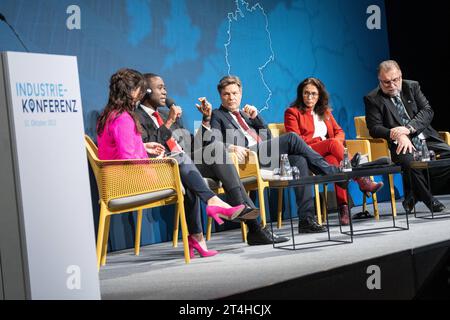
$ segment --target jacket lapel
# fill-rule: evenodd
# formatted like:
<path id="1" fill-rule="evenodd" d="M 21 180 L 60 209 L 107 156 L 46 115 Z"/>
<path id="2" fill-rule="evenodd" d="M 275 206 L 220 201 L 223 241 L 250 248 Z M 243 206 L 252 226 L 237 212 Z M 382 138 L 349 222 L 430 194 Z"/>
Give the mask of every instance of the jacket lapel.
<path id="1" fill-rule="evenodd" d="M 220 110 L 224 116 L 236 129 L 240 129 L 240 127 L 233 118 L 227 109 L 222 106 L 221 105 Z"/>
<path id="2" fill-rule="evenodd" d="M 135 110 L 138 112 L 143 116 L 145 122 L 144 125 L 149 126 L 150 126 L 155 130 L 157 130 L 157 128 L 153 120 L 152 119 L 144 109 L 140 106 Z"/>
<path id="3" fill-rule="evenodd" d="M 400 126 L 404 126 L 403 125 L 402 121 L 398 113 L 397 109 L 391 99 L 387 96 L 381 93 L 380 95 L 380 97 L 383 103 L 386 107 L 391 113 L 394 118 L 398 123 Z M 380 91 L 381 92 L 381 88 Z"/>

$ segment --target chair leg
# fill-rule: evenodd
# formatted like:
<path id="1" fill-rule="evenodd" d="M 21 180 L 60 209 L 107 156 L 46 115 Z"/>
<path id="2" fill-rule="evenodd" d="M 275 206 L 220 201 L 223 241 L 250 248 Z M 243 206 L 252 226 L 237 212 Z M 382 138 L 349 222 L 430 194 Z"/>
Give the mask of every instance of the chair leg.
<path id="1" fill-rule="evenodd" d="M 140 253 L 141 232 L 142 226 L 143 210 L 141 209 L 139 210 L 138 211 L 136 224 L 135 237 L 135 254 L 137 257 Z"/>
<path id="2" fill-rule="evenodd" d="M 379 220 L 379 213 L 378 206 L 377 197 L 376 193 L 373 193 L 372 196 L 373 200 L 372 198 L 373 203 L 374 215 L 374 216 L 376 220 Z M 373 177 L 371 177 L 370 178 L 373 182 Z"/>
<path id="3" fill-rule="evenodd" d="M 322 210 L 322 216 L 323 214 L 322 220 L 325 221 L 326 221 L 327 217 L 327 212 L 328 194 L 328 186 L 326 184 L 323 186 L 324 198 L 324 204 Z"/>
<path id="4" fill-rule="evenodd" d="M 177 214 L 181 223 L 181 228 L 183 245 L 185 261 L 186 263 L 190 263 L 190 256 L 188 242 L 188 232 L 185 214 L 184 208 L 185 207 L 181 204 L 176 206 L 178 207 Z"/>
<path id="5" fill-rule="evenodd" d="M 98 270 L 100 269 L 102 254 L 104 238 L 105 227 L 107 214 L 107 210 L 102 202 L 100 205 L 100 211 L 99 222 L 97 238 L 97 246 L 96 250 L 97 256 L 97 266 Z"/>
<path id="6" fill-rule="evenodd" d="M 314 188 L 315 200 L 316 210 L 317 220 L 319 225 L 322 225 L 322 218 L 321 207 L 320 198 L 319 185 L 315 183 Z"/>
<path id="7" fill-rule="evenodd" d="M 281 189 L 278 189 L 278 198 L 277 215 L 277 228 L 280 229 L 282 225 L 282 213 L 283 195 L 283 189 L 279 188 Z"/>
<path id="8" fill-rule="evenodd" d="M 389 182 L 391 198 L 391 207 L 393 216 L 396 217 L 397 215 L 396 209 L 395 194 L 394 177 L 393 173 L 388 176 L 389 180 Z"/>
<path id="9" fill-rule="evenodd" d="M 206 241 L 209 241 L 211 239 L 212 227 L 212 219 L 213 218 L 209 217 L 207 219 L 207 228 L 206 237 Z"/>
<path id="10" fill-rule="evenodd" d="M 173 238 L 173 247 L 177 247 L 178 245 L 179 228 L 180 220 L 180 211 L 181 209 L 179 204 L 177 203 L 175 207 L 174 223 Z M 184 213 L 184 209 L 183 207 L 183 211 Z"/>
<path id="11" fill-rule="evenodd" d="M 259 206 L 260 208 L 261 223 L 263 228 L 266 226 L 266 214 L 265 207 L 264 192 L 264 188 L 262 188 L 258 187 Z"/>
<path id="12" fill-rule="evenodd" d="M 241 227 L 242 239 L 245 244 L 247 241 L 247 227 L 245 223 L 241 221 Z"/>
<path id="13" fill-rule="evenodd" d="M 363 193 L 363 207 L 362 209 L 364 213 L 367 209 L 367 197 L 365 193 Z"/>
<path id="14" fill-rule="evenodd" d="M 102 252 L 101 265 L 102 266 L 106 265 L 106 260 L 108 244 L 109 235 L 110 225 L 111 215 L 107 215 L 106 217 L 105 224 L 105 232 L 103 238 Z"/>

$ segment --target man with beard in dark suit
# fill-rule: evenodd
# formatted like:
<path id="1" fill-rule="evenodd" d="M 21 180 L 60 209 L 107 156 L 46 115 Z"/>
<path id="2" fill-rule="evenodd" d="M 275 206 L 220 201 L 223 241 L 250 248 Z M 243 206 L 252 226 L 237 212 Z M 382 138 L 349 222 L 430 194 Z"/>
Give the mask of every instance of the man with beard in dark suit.
<path id="1" fill-rule="evenodd" d="M 426 144 L 429 150 L 433 150 L 438 158 L 450 157 L 450 148 L 441 138 L 438 133 L 431 125 L 434 113 L 428 101 L 422 92 L 419 83 L 415 81 L 402 79 L 402 73 L 398 63 L 392 60 L 387 60 L 379 64 L 378 71 L 379 86 L 364 97 L 366 122 L 371 136 L 375 138 L 385 138 L 388 142 L 392 160 L 402 166 L 404 172 L 403 179 L 405 198 L 403 204 L 405 211 L 410 212 L 415 205 L 414 201 L 423 201 L 431 211 L 440 212 L 445 210 L 445 206 L 432 196 L 432 192 L 443 194 L 449 193 L 450 177 L 450 168 L 436 168 L 430 169 L 431 189 L 422 170 L 411 169 L 410 164 L 413 160 L 413 150 L 422 150 L 422 145 Z M 409 171 L 411 175 L 411 181 L 409 181 Z M 410 191 L 412 186 L 413 195 Z"/>

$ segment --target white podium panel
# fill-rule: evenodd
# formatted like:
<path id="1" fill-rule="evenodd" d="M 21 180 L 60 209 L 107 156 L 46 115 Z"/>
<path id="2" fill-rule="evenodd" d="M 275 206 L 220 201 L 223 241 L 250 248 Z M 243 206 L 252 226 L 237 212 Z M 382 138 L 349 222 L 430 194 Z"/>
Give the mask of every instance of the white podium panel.
<path id="1" fill-rule="evenodd" d="M 9 130 L 9 148 L 5 143 L 5 150 L 10 151 L 14 177 L 14 185 L 24 272 L 24 278 L 26 290 L 26 298 L 37 299 L 100 299 L 98 275 L 96 265 L 94 230 L 87 162 L 83 136 L 84 132 L 82 107 L 76 57 L 12 52 L 3 52 L 2 57 L 3 73 Z M 6 261 L 2 252 L 3 283 L 7 282 L 5 278 L 5 270 L 12 261 Z M 8 291 L 6 287 L 4 298 L 8 299 Z"/>

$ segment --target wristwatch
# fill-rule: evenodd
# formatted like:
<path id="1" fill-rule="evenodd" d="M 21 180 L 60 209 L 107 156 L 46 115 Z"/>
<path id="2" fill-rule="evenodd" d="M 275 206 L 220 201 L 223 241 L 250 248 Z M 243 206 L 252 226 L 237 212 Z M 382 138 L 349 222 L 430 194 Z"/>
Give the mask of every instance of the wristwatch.
<path id="1" fill-rule="evenodd" d="M 408 125 L 407 128 L 410 132 L 412 134 L 416 132 L 416 130 L 414 129 L 415 128 L 410 125 Z"/>

